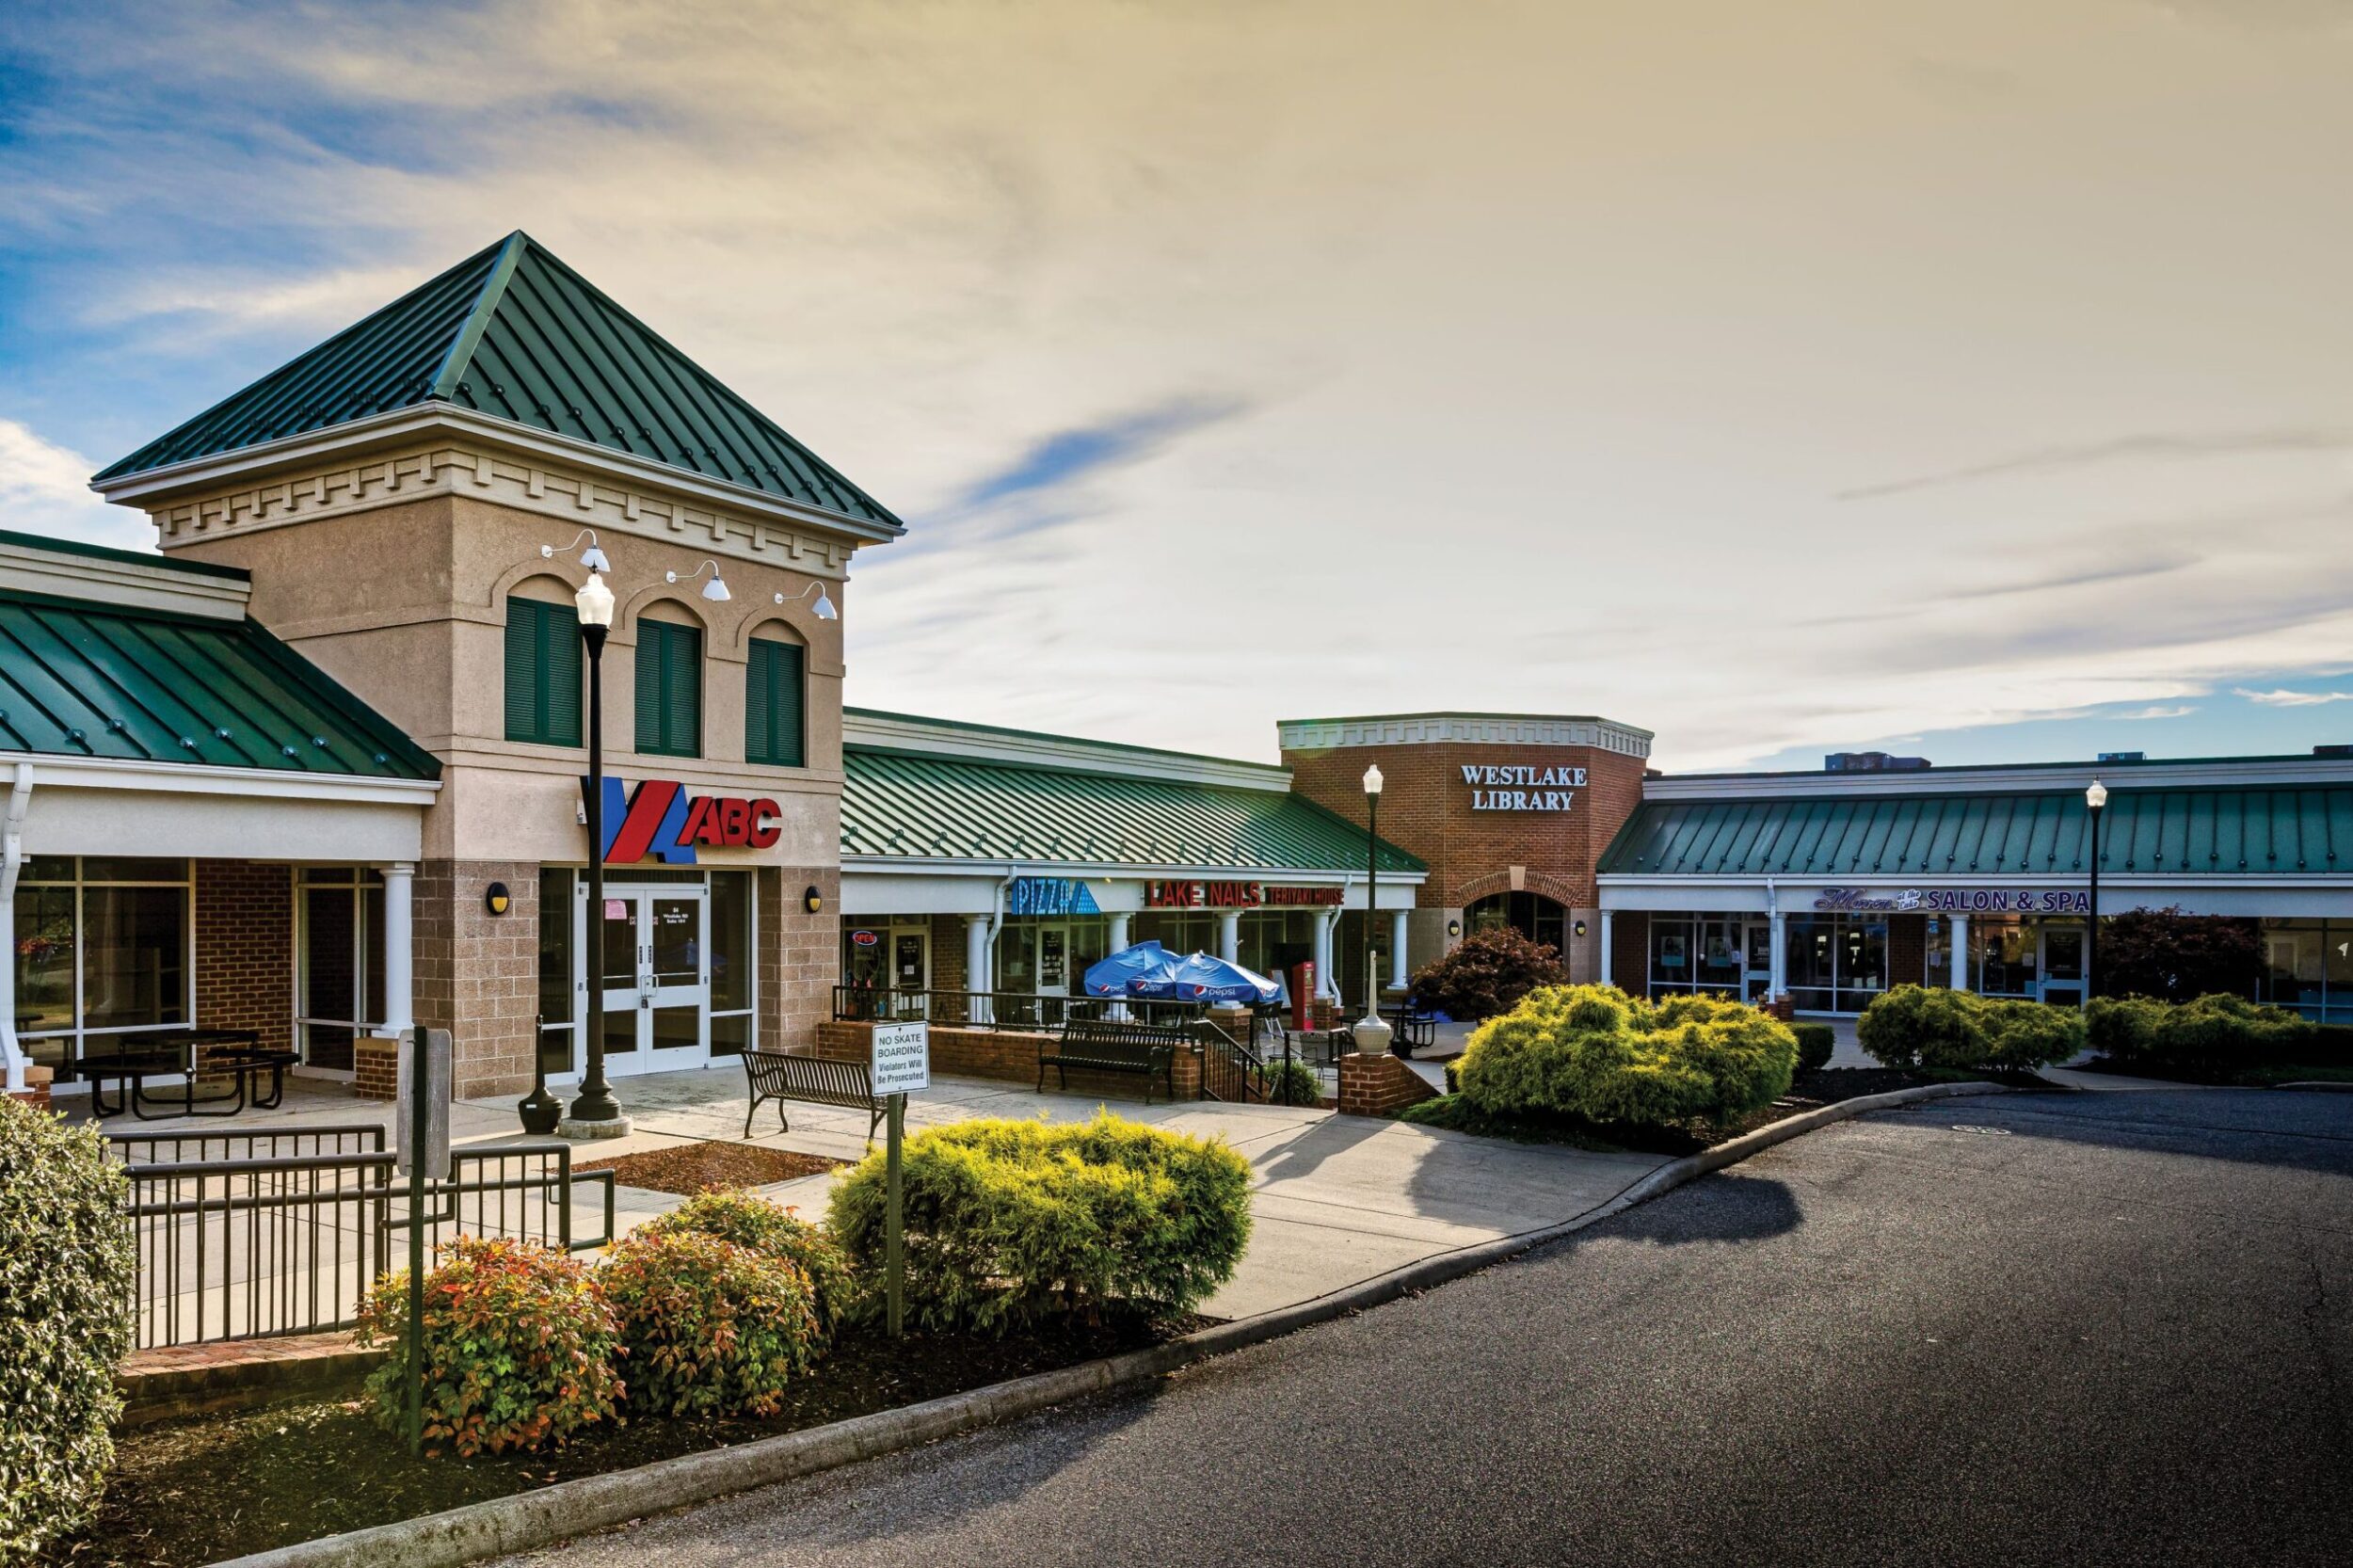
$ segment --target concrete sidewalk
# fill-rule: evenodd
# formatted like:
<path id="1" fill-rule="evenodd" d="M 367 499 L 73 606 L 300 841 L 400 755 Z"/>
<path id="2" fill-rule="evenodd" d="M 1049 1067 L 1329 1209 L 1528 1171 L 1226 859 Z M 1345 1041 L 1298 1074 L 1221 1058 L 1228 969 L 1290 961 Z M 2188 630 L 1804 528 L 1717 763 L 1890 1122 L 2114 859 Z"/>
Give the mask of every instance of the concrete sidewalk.
<path id="1" fill-rule="evenodd" d="M 1253 1163 L 1254 1240 L 1236 1277 L 1203 1307 L 1216 1317 L 1238 1318 L 1308 1301 L 1419 1259 L 1560 1224 L 1599 1207 L 1665 1161 L 1652 1156 L 1595 1154 L 1561 1147 L 1517 1144 L 1317 1110 L 1204 1101 L 1153 1104 L 1031 1091 L 1014 1083 L 942 1078 L 909 1102 L 912 1131 L 978 1117 L 1042 1115 L 1058 1123 L 1087 1119 L 1103 1104 L 1122 1117 L 1196 1136 L 1221 1136 Z M 585 1161 L 708 1139 L 856 1160 L 868 1150 L 864 1112 L 800 1104 L 788 1105 L 791 1131 L 777 1132 L 775 1106 L 763 1106 L 748 1141 L 744 1138 L 745 1096 L 740 1069 L 725 1065 L 615 1080 L 634 1129 L 627 1139 L 576 1145 L 574 1159 Z M 392 1124 L 391 1106 L 355 1098 L 338 1085 L 296 1081 L 280 1110 L 220 1120 L 141 1124 L 141 1131 L 273 1131 L 325 1125 Z M 520 1137 L 512 1099 L 459 1101 L 452 1107 L 453 1142 L 472 1146 Z M 824 1215 L 831 1174 L 775 1184 L 762 1192 L 813 1218 Z M 621 1234 L 682 1201 L 668 1193 L 621 1187 L 616 1226 Z M 574 1216 L 582 1234 L 594 1234 L 601 1219 L 583 1198 Z"/>

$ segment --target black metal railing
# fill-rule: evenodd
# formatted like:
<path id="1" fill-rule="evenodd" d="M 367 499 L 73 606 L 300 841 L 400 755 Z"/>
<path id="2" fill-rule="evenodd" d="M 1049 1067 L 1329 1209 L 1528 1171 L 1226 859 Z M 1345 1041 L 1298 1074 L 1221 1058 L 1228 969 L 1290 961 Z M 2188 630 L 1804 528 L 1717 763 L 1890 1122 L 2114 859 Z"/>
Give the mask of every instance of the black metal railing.
<path id="1" fill-rule="evenodd" d="M 1197 1032 L 1203 1046 L 1202 1091 L 1206 1097 L 1231 1102 L 1261 1103 L 1268 1099 L 1271 1080 L 1268 1064 L 1250 1045 L 1238 1040 L 1212 1025 L 1204 1023 Z"/>
<path id="2" fill-rule="evenodd" d="M 1041 995 L 1021 992 L 930 989 L 888 989 L 837 984 L 833 988 L 832 1016 L 838 1021 L 926 1021 L 947 1028 L 1058 1032 L 1076 1019 L 1113 1017 L 1145 1023 L 1185 1025 L 1206 1016 L 1206 1005 L 1199 1002 Z"/>
<path id="3" fill-rule="evenodd" d="M 137 1267 L 134 1310 L 139 1348 L 321 1332 L 352 1326 L 367 1290 L 383 1271 L 403 1261 L 392 1240 L 410 1224 L 408 1191 L 378 1125 L 240 1132 L 110 1133 L 107 1142 L 125 1167 Z M 455 1149 L 448 1177 L 426 1183 L 423 1221 L 429 1248 L 461 1234 L 528 1240 L 568 1250 L 585 1250 L 611 1241 L 616 1195 L 612 1171 L 572 1173 L 569 1145 L 549 1140 Z M 583 1238 L 572 1219 L 574 1193 L 583 1182 L 602 1188 L 600 1234 Z"/>

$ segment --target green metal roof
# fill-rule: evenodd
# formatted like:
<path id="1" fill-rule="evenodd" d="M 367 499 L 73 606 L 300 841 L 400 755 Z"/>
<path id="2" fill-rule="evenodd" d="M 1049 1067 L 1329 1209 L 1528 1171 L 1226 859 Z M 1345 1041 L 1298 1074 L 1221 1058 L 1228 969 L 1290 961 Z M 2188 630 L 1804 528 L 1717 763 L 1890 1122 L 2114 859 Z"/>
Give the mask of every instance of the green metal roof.
<path id="1" fill-rule="evenodd" d="M 368 415 L 439 402 L 473 410 L 696 474 L 896 529 L 903 526 L 888 510 L 520 230 L 432 280 L 102 472 L 102 482 L 341 424 Z"/>
<path id="2" fill-rule="evenodd" d="M 1272 872 L 1349 871 L 1365 863 L 1364 831 L 1305 798 L 1285 792 L 1209 785 L 889 750 L 846 747 L 840 848 L 845 856 L 946 858 Z M 1384 872 L 1421 873 L 1423 862 L 1385 841 L 1379 850 Z"/>
<path id="3" fill-rule="evenodd" d="M 270 769 L 392 779 L 438 777 L 440 764 L 391 724 L 254 622 L 169 614 L 0 589 L 0 757 L 9 753 Z"/>
<path id="4" fill-rule="evenodd" d="M 1820 798 L 1648 801 L 1639 807 L 1601 856 L 1600 872 L 1679 876 L 1900 876 L 1946 878 L 2077 874 L 2088 869 L 2089 814 L 2080 789 L 2057 791 Z M 2353 784 L 2335 786 L 2111 789 L 2102 823 L 2100 866 L 2103 872 L 2148 872 L 2195 876 L 2353 872 Z"/>

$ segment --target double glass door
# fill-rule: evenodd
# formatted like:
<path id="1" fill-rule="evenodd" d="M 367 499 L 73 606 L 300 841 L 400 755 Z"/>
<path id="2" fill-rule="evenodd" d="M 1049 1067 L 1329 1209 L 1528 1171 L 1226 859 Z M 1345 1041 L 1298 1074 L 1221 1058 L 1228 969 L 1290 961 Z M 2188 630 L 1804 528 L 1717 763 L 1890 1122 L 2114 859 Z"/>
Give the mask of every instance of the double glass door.
<path id="1" fill-rule="evenodd" d="M 2041 934 L 2041 1000 L 2070 1007 L 2082 1005 L 2086 993 L 2085 930 L 2080 926 L 2043 925 Z"/>
<path id="2" fill-rule="evenodd" d="M 604 1050 L 608 1074 L 621 1076 L 698 1065 L 705 1060 L 705 1025 L 710 1000 L 710 952 L 707 891 L 698 886 L 608 891 L 600 916 L 602 921 Z"/>

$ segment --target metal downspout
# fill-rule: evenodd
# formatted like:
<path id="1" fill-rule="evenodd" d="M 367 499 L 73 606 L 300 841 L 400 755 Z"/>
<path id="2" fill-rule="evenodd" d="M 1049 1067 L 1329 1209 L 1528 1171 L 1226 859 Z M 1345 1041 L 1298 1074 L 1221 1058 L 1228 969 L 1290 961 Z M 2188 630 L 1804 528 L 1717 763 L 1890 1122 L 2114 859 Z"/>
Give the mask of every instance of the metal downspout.
<path id="1" fill-rule="evenodd" d="M 0 821 L 0 931 L 8 934 L 12 954 L 16 891 L 23 862 L 23 829 L 33 784 L 33 770 L 29 760 L 18 760 L 13 767 L 5 819 Z M 0 967 L 0 1061 L 5 1063 L 6 1088 L 12 1092 L 25 1089 L 28 1060 L 21 1048 L 16 1030 L 15 965 L 12 959 Z"/>

